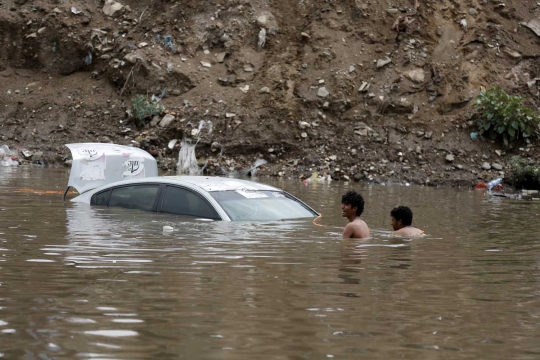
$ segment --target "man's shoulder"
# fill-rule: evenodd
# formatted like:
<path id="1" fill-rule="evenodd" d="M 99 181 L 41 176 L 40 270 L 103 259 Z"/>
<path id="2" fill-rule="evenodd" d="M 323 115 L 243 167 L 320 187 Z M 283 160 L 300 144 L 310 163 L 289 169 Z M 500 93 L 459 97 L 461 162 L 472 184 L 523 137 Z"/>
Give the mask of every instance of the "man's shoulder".
<path id="1" fill-rule="evenodd" d="M 368 227 L 366 222 L 360 218 L 357 218 L 352 222 L 349 224 L 354 224 L 354 226 L 359 227 Z"/>
<path id="2" fill-rule="evenodd" d="M 420 235 L 424 234 L 424 231 L 420 229 L 413 227 L 406 227 L 393 232 L 395 233 L 393 234 L 404 235 Z"/>
<path id="3" fill-rule="evenodd" d="M 357 217 L 354 221 L 349 223 L 348 226 L 350 226 L 354 231 L 353 237 L 357 238 L 362 238 L 369 237 L 370 235 L 370 231 L 368 226 L 365 221 Z"/>

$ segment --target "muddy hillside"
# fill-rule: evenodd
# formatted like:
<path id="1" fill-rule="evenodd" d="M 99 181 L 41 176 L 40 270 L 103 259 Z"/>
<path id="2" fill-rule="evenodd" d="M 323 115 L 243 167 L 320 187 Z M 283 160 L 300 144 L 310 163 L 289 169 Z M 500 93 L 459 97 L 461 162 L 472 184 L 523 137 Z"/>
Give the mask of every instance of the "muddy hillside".
<path id="1" fill-rule="evenodd" d="M 157 157 L 161 169 L 175 171 L 182 138 L 197 140 L 197 159 L 209 174 L 221 174 L 245 169 L 262 157 L 269 163 L 260 173 L 279 176 L 308 177 L 316 172 L 325 178 L 458 185 L 466 186 L 507 173 L 510 156 L 517 155 L 538 163 L 538 143 L 515 142 L 509 148 L 478 135 L 471 119 L 473 101 L 480 91 L 497 85 L 512 94 L 524 97 L 526 106 L 540 109 L 540 3 L 536 0 L 335 0 L 189 0 L 177 1 L 155 0 L 86 0 L 0 0 L 0 145 L 7 145 L 18 163 L 69 164 L 70 154 L 63 144 L 77 142 L 109 142 L 140 147 Z M 152 106 L 157 114 L 143 117 L 136 108 Z M 142 96 L 150 102 L 132 106 L 132 100 Z"/>

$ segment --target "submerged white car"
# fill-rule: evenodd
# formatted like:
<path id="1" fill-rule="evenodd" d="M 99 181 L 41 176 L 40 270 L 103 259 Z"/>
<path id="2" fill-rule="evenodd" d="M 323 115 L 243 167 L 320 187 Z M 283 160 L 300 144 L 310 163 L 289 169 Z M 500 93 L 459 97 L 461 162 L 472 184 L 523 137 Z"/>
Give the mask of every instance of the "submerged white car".
<path id="1" fill-rule="evenodd" d="M 251 181 L 219 177 L 195 176 L 157 176 L 157 165 L 155 159 L 149 154 L 141 149 L 111 144 L 85 143 L 65 145 L 72 151 L 73 161 L 67 191 L 73 187 L 81 194 L 70 201 L 97 206 L 117 207 L 172 214 L 215 220 L 232 221 L 269 221 L 287 219 L 317 217 L 318 213 L 300 200 L 280 189 Z"/>

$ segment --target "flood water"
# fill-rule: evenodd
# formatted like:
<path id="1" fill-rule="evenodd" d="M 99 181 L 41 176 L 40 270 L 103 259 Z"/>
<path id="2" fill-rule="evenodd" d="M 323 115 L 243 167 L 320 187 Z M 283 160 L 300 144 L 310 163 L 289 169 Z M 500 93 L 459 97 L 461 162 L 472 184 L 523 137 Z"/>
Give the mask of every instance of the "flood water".
<path id="1" fill-rule="evenodd" d="M 9 359 L 382 359 L 540 359 L 540 202 L 494 198 L 466 189 L 436 188 L 334 183 L 305 186 L 294 180 L 259 179 L 293 193 L 323 214 L 318 227 L 309 220 L 262 223 L 201 222 L 120 209 L 97 209 L 61 201 L 61 194 L 34 191 L 62 191 L 68 179 L 68 169 L 14 168 L 0 168 L 0 356 Z M 341 217 L 340 195 L 352 187 L 363 194 L 366 202 L 364 218 L 372 229 L 372 239 L 341 241 L 341 230 L 347 221 Z M 427 232 L 425 237 L 410 239 L 391 237 L 389 210 L 402 203 L 414 210 L 414 224 Z M 173 233 L 163 233 L 165 224 L 174 228 Z"/>

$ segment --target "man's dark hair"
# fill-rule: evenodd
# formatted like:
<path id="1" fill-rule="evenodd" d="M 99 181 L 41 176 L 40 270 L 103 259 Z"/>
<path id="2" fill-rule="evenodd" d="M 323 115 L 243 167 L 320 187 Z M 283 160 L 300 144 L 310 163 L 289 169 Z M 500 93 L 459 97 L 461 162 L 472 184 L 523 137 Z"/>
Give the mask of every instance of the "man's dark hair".
<path id="1" fill-rule="evenodd" d="M 398 206 L 393 209 L 390 214 L 393 218 L 397 221 L 401 220 L 403 225 L 406 226 L 411 226 L 413 218 L 413 214 L 410 208 L 405 206 Z"/>
<path id="2" fill-rule="evenodd" d="M 358 193 L 354 191 L 349 191 L 343 195 L 342 198 L 342 204 L 350 205 L 353 207 L 357 207 L 356 215 L 359 216 L 363 213 L 364 207 L 364 200 L 362 196 Z"/>

